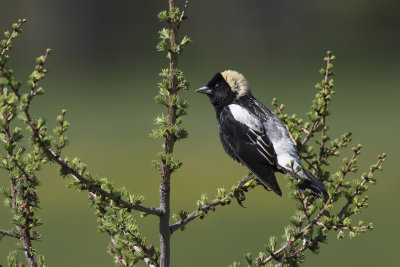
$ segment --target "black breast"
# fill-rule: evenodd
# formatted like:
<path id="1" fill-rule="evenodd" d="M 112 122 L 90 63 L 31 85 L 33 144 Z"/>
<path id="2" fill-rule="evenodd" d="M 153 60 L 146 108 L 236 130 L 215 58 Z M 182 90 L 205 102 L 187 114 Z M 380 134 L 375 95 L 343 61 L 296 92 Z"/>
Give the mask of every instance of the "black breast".
<path id="1" fill-rule="evenodd" d="M 220 120 L 218 117 L 218 122 L 219 134 L 222 145 L 226 153 L 232 158 L 236 161 L 242 164 L 240 160 L 238 159 L 236 155 L 233 151 L 222 133 L 220 124 Z"/>

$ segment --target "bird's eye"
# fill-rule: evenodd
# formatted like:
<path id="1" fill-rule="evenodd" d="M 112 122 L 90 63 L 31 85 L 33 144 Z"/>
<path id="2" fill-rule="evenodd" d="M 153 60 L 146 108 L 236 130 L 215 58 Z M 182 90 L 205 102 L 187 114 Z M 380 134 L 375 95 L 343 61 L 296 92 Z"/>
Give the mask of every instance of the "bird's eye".
<path id="1" fill-rule="evenodd" d="M 222 83 L 217 83 L 215 86 L 216 89 L 218 89 L 222 87 Z"/>

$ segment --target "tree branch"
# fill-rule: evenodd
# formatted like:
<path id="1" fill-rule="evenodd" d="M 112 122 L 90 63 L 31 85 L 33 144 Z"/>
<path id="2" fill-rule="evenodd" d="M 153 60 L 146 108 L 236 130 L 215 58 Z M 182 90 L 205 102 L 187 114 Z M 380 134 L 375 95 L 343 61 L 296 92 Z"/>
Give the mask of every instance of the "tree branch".
<path id="1" fill-rule="evenodd" d="M 165 123 L 165 127 L 163 137 L 165 138 L 164 147 L 160 168 L 159 168 L 161 177 L 160 182 L 160 208 L 161 212 L 159 225 L 160 239 L 160 266 L 167 267 L 170 265 L 170 238 L 171 232 L 169 227 L 170 209 L 170 183 L 171 175 L 175 168 L 172 158 L 175 142 L 181 137 L 177 133 L 177 127 L 182 121 L 177 121 L 178 117 L 177 112 L 179 106 L 177 92 L 182 89 L 182 85 L 178 79 L 179 72 L 178 67 L 178 57 L 182 47 L 189 39 L 187 38 L 181 43 L 177 42 L 178 36 L 178 30 L 185 16 L 185 12 L 189 1 L 186 1 L 183 11 L 179 14 L 179 10 L 175 5 L 175 0 L 168 0 L 169 6 L 167 20 L 169 23 L 169 30 L 164 31 L 169 33 L 161 37 L 163 40 L 160 51 L 166 50 L 165 47 L 167 47 L 169 62 L 166 91 L 167 91 L 165 104 L 168 109 L 168 114 Z"/>
<path id="2" fill-rule="evenodd" d="M 158 265 L 157 263 L 157 265 L 153 263 L 151 259 L 147 256 L 146 255 L 146 254 L 143 249 L 144 248 L 142 248 L 138 246 L 134 246 L 133 249 L 139 254 L 144 254 L 144 257 L 143 255 L 142 260 L 150 267 L 157 267 Z"/>
<path id="3" fill-rule="evenodd" d="M 304 236 L 304 234 L 308 232 L 318 221 L 324 213 L 325 211 L 332 202 L 333 196 L 331 195 L 330 194 L 324 205 L 319 212 L 312 221 L 311 221 L 297 234 L 292 238 L 285 243 L 282 247 L 277 250 L 270 253 L 270 257 L 269 255 L 262 263 L 264 265 L 274 259 L 279 255 L 283 253 L 287 248 L 293 246 L 294 242 L 298 240 L 300 238 Z M 335 192 L 339 189 L 337 188 L 339 187 L 335 188 Z"/>
<path id="4" fill-rule="evenodd" d="M 327 225 L 321 222 L 317 222 L 316 225 L 318 225 L 328 229 L 339 230 L 347 230 L 351 231 L 356 230 L 368 230 L 374 228 L 370 225 L 354 226 L 348 226 L 338 225 L 340 226 L 334 225 Z"/>
<path id="5" fill-rule="evenodd" d="M 302 196 L 303 195 L 299 188 L 297 186 L 296 191 L 297 189 L 297 195 L 296 197 L 299 202 L 300 202 L 302 206 L 302 210 L 307 219 L 307 222 L 311 223 L 310 222 L 310 215 L 308 214 L 308 210 L 307 199 Z M 297 180 L 296 176 L 297 172 L 294 168 L 294 162 L 291 162 L 291 179 L 290 179 L 292 183 Z"/>
<path id="6" fill-rule="evenodd" d="M 205 204 L 201 207 L 191 213 L 183 220 L 178 221 L 171 225 L 170 228 L 171 234 L 180 228 L 181 228 L 198 217 L 202 217 L 199 213 L 199 211 L 206 213 L 209 211 L 215 211 L 215 207 L 226 204 L 222 198 L 218 198 L 210 202 Z M 243 180 L 238 184 L 238 189 L 245 191 L 255 186 L 251 184 L 247 185 L 245 184 L 256 177 L 252 174 Z M 235 197 L 235 191 L 233 190 L 226 194 L 226 197 L 231 198 Z"/>
<path id="7" fill-rule="evenodd" d="M 304 234 L 308 232 L 314 225 L 318 224 L 318 221 L 325 212 L 326 209 L 331 205 L 333 201 L 333 197 L 337 192 L 340 186 L 338 182 L 334 188 L 333 194 L 329 196 L 324 205 L 320 210 L 313 220 L 308 223 L 299 233 L 285 243 L 282 247 L 277 250 L 270 253 L 270 255 L 261 263 L 264 265 L 274 259 L 279 255 L 283 253 L 287 248 L 293 246 L 295 241 L 304 236 Z M 352 158 L 347 162 L 346 167 L 342 173 L 341 179 L 342 181 L 345 176 L 349 171 L 354 161 L 358 154 L 359 156 L 359 151 L 362 147 L 357 147 L 354 152 Z M 304 247 L 302 251 L 303 251 L 308 247 Z M 281 262 L 284 263 L 285 261 Z"/>
<path id="8" fill-rule="evenodd" d="M 49 148 L 49 146 L 43 139 L 39 129 L 36 123 L 32 118 L 29 111 L 31 100 L 33 98 L 29 98 L 23 110 L 25 117 L 25 123 L 31 128 L 33 135 L 32 137 L 40 146 L 48 157 L 50 158 L 56 163 L 64 170 L 69 173 L 72 177 L 83 184 L 87 185 L 87 190 L 92 193 L 100 195 L 105 198 L 112 200 L 119 205 L 123 206 L 128 209 L 131 209 L 143 212 L 149 214 L 160 216 L 162 214 L 160 210 L 161 209 L 139 205 L 134 204 L 128 201 L 122 199 L 117 195 L 107 191 L 95 185 L 91 185 L 87 178 L 82 175 L 76 170 L 68 164 L 66 160 L 62 159 L 53 149 Z M 49 55 L 50 51 L 51 50 L 47 50 L 45 55 L 42 59 L 39 67 L 35 76 L 34 81 L 31 87 L 30 93 L 31 97 L 36 95 L 35 89 L 36 91 L 41 74 L 44 69 L 43 67 Z M 16 87 L 10 85 L 10 87 L 14 93 L 17 97 L 20 102 L 22 98 Z"/>
<path id="9" fill-rule="evenodd" d="M 13 233 L 13 232 L 6 230 L 4 230 L 0 229 L 0 235 L 5 236 L 13 237 L 14 238 L 18 239 L 20 238 L 19 235 Z"/>
<path id="10" fill-rule="evenodd" d="M 123 199 L 119 196 L 113 193 L 114 192 L 109 192 L 103 189 L 96 185 L 91 185 L 87 178 L 86 178 L 68 164 L 65 160 L 58 156 L 56 152 L 49 148 L 45 146 L 41 140 L 38 140 L 47 155 L 55 162 L 60 165 L 61 168 L 65 170 L 75 179 L 83 184 L 88 186 L 85 189 L 90 192 L 108 199 L 113 200 L 116 204 L 124 207 L 130 210 L 130 209 L 140 211 L 148 214 L 160 216 L 161 212 L 159 208 L 149 207 L 144 206 L 135 204 Z"/>
<path id="11" fill-rule="evenodd" d="M 20 19 L 18 23 L 13 25 L 13 31 L 8 38 L 6 43 L 2 50 L 1 49 L 0 56 L 2 56 L 9 50 L 11 46 L 12 40 L 18 37 L 18 34 L 21 30 L 22 25 L 26 22 L 26 19 L 22 19 L 21 21 Z"/>
<path id="12" fill-rule="evenodd" d="M 183 11 L 182 11 L 177 24 L 177 28 L 179 29 L 181 23 L 186 17 L 185 13 L 187 9 L 189 1 L 190 0 L 186 0 Z"/>
<path id="13" fill-rule="evenodd" d="M 177 22 L 175 18 L 171 18 L 170 14 L 169 47 L 169 58 L 168 81 L 168 112 L 166 126 L 164 148 L 162 164 L 160 171 L 161 176 L 159 192 L 160 190 L 160 209 L 162 213 L 160 216 L 159 226 L 160 240 L 160 266 L 165 267 L 169 267 L 170 263 L 170 237 L 171 233 L 169 229 L 170 207 L 170 187 L 171 169 L 169 164 L 167 164 L 167 157 L 172 154 L 175 142 L 175 135 L 171 134 L 171 129 L 176 122 L 176 107 L 172 102 L 172 97 L 177 93 L 176 74 L 178 55 L 173 49 L 177 45 L 176 41 L 177 35 Z M 175 9 L 175 4 L 174 0 L 169 0 L 169 14 Z"/>
<path id="14" fill-rule="evenodd" d="M 117 234 L 120 239 L 122 235 L 123 236 L 128 236 L 130 237 L 123 241 L 127 245 L 131 245 L 126 247 L 125 251 L 131 251 L 136 254 L 141 256 L 140 258 L 150 267 L 158 267 L 157 260 L 152 258 L 149 254 L 149 250 L 146 246 L 135 234 L 130 231 L 126 229 L 126 225 L 122 222 L 122 228 L 118 230 L 122 231 Z M 95 205 L 97 212 L 98 217 L 100 218 L 101 224 L 104 228 L 101 229 L 108 233 L 110 238 L 110 242 L 111 242 L 109 246 L 113 246 L 117 245 L 118 247 L 113 231 L 108 228 L 109 222 L 106 222 L 105 215 L 107 214 L 107 210 L 97 203 L 96 204 L 96 200 L 97 196 L 93 194 L 89 194 L 89 198 Z M 124 258 L 122 254 L 117 252 L 111 248 L 111 254 L 116 254 L 118 262 L 126 266 L 130 265 L 122 258 Z M 134 244 L 130 244 L 132 238 L 135 243 Z"/>
<path id="15" fill-rule="evenodd" d="M 293 237 L 278 249 L 271 252 L 269 256 L 264 259 L 260 264 L 264 265 L 280 256 L 291 247 L 295 245 L 295 242 L 309 232 L 314 225 L 322 226 L 327 229 L 355 231 L 360 231 L 372 229 L 372 225 L 351 226 L 338 224 L 326 224 L 318 220 L 324 215 L 326 210 L 330 207 L 335 200 L 334 199 L 337 194 L 343 180 L 347 173 L 351 171 L 357 157 L 360 153 L 361 146 L 360 145 L 354 149 L 354 153 L 350 160 L 348 160 L 342 172 L 340 177 L 333 190 L 332 195 L 331 193 L 323 206 L 315 217 Z M 353 201 L 356 195 L 358 195 L 369 178 L 365 178 L 350 197 L 348 201 L 341 211 L 338 214 L 339 218 Z M 368 175 L 363 177 L 371 177 L 371 176 L 375 170 L 380 169 L 380 164 L 383 162 L 386 155 L 382 154 L 375 165 L 371 169 Z M 287 263 L 288 263 L 294 258 L 288 253 L 285 257 L 277 266 L 282 266 Z M 313 244 L 303 245 L 303 246 L 295 251 L 294 254 L 299 255 Z M 347 218 L 356 213 L 354 211 L 347 216 Z M 365 198 L 361 203 L 365 203 Z M 311 243 L 319 241 L 313 240 Z"/>
<path id="16" fill-rule="evenodd" d="M 328 78 L 331 74 L 330 72 L 331 58 L 331 54 L 329 51 L 327 54 L 326 61 L 326 65 L 324 81 L 325 83 L 322 88 L 323 92 L 324 90 L 323 97 L 323 101 L 324 105 L 321 105 L 321 117 L 322 117 L 320 121 L 322 128 L 320 144 L 320 152 L 318 157 L 318 161 L 320 161 L 324 156 L 325 152 L 326 130 L 327 130 L 326 126 L 327 106 L 328 104 L 327 97 L 330 93 L 331 89 L 331 87 L 328 82 Z"/>
<path id="17" fill-rule="evenodd" d="M 335 155 L 335 152 L 339 152 L 337 151 L 344 146 L 345 146 L 349 143 L 351 139 L 350 140 L 351 133 L 346 133 L 341 137 L 340 141 L 331 146 L 330 148 L 325 151 L 325 153 L 324 158 L 326 159 L 330 156 Z"/>
<path id="18" fill-rule="evenodd" d="M 16 143 L 10 131 L 10 122 L 15 115 L 16 111 L 15 106 L 8 103 L 7 96 L 1 86 L 0 91 L 0 96 L 4 96 L 3 105 L 10 108 L 8 111 L 6 109 L 2 114 L 1 120 L 2 122 L 1 132 L 4 136 L 5 148 L 7 152 L 7 157 L 8 161 L 6 169 L 9 171 L 10 179 L 11 208 L 16 211 L 14 214 L 14 219 L 17 220 L 22 217 L 24 222 L 20 225 L 16 225 L 17 230 L 22 234 L 19 237 L 21 245 L 24 249 L 24 253 L 30 267 L 31 266 L 37 266 L 37 264 L 33 250 L 31 240 L 32 242 L 31 229 L 35 226 L 34 221 L 34 209 L 36 205 L 31 200 L 26 191 L 29 188 L 29 194 L 35 197 L 36 193 L 32 187 L 32 181 L 34 180 L 34 176 L 31 177 L 26 171 L 24 167 L 19 163 L 14 154 L 14 150 Z M 21 27 L 25 20 L 20 20 L 19 23 L 13 26 L 14 30 L 12 34 L 9 37 L 0 55 L 2 58 L 6 50 L 10 49 L 12 40 L 17 37 Z M 0 66 L 0 74 L 6 78 L 9 82 L 13 80 L 10 72 L 5 69 L 4 62 Z M 29 184 L 28 188 L 20 186 L 25 181 Z M 12 82 L 11 83 L 11 87 L 15 88 Z M 15 187 L 19 185 L 19 190 Z"/>
<path id="19" fill-rule="evenodd" d="M 304 146 L 309 140 L 313 135 L 316 128 L 316 127 L 320 121 L 318 120 L 316 121 L 314 121 L 309 130 L 304 129 L 304 130 L 302 131 L 307 132 L 307 133 L 302 142 L 301 141 L 301 145 L 303 145 Z"/>
<path id="20" fill-rule="evenodd" d="M 386 156 L 386 154 L 383 154 L 379 156 L 378 160 L 375 165 L 373 169 L 372 167 L 371 169 L 367 175 L 363 176 L 363 178 L 360 184 L 353 193 L 348 199 L 347 203 L 345 204 L 338 214 L 339 217 L 343 215 L 344 213 L 353 202 L 354 198 L 360 193 L 365 184 L 369 181 L 375 170 L 377 170 L 384 160 Z M 366 198 L 367 199 L 363 200 L 361 204 L 365 204 L 363 203 L 368 199 Z M 354 211 L 351 213 L 354 214 Z"/>
<path id="21" fill-rule="evenodd" d="M 331 62 L 334 58 L 329 50 L 324 60 L 326 61 L 326 68 L 321 70 L 324 72 L 324 79 L 320 87 L 322 95 L 322 104 L 316 102 L 317 106 L 316 110 L 318 117 L 312 124 L 309 130 L 302 128 L 302 131 L 306 133 L 306 135 L 301 143 L 302 147 L 306 144 L 313 135 L 318 126 L 321 125 L 322 127 L 322 131 L 320 143 L 320 152 L 319 157 L 321 157 L 324 153 L 326 126 L 327 106 L 329 103 L 328 97 L 331 93 L 332 88 L 333 86 L 328 79 L 332 74 L 331 70 L 333 65 L 332 66 Z"/>

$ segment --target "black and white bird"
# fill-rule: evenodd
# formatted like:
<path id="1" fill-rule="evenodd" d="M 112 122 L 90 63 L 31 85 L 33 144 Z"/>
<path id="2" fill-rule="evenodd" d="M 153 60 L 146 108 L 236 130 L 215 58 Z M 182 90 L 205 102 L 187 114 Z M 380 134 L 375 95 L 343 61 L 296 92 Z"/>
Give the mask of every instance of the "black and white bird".
<path id="1" fill-rule="evenodd" d="M 326 195 L 326 189 L 324 184 L 307 171 L 302 164 L 295 146 L 289 136 L 287 131 L 280 120 L 274 113 L 255 98 L 252 96 L 248 82 L 243 75 L 235 71 L 227 70 L 220 73 L 215 74 L 213 78 L 209 81 L 207 85 L 196 90 L 196 92 L 206 94 L 209 98 L 215 110 L 218 124 L 220 138 L 224 149 L 229 156 L 240 163 L 246 166 L 251 172 L 255 174 L 260 182 L 280 196 L 282 193 L 275 176 L 275 172 L 288 173 L 292 174 L 292 170 L 290 166 L 292 160 L 294 165 L 294 170 L 301 169 L 294 175 L 298 178 L 300 177 L 304 179 L 299 185 L 300 190 L 310 189 L 313 195 L 320 197 Z"/>

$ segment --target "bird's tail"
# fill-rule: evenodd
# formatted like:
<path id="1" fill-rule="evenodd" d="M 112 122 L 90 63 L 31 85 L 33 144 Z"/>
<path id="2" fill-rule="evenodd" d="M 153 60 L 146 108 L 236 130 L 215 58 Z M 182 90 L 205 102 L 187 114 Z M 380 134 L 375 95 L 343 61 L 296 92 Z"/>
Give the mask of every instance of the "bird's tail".
<path id="1" fill-rule="evenodd" d="M 310 173 L 308 172 L 303 168 L 303 171 L 299 172 L 302 174 L 305 174 L 300 177 L 304 180 L 299 184 L 299 188 L 301 191 L 305 191 L 306 189 L 310 189 L 311 192 L 314 196 L 322 198 L 326 198 L 328 195 L 325 185 L 319 180 Z M 299 174 L 296 175 L 299 176 Z"/>
<path id="2" fill-rule="evenodd" d="M 304 180 L 299 184 L 299 188 L 303 193 L 306 189 L 310 189 L 312 195 L 316 197 L 325 198 L 329 195 L 324 184 L 310 173 L 306 171 L 304 167 L 302 165 L 302 169 L 300 172 L 296 173 L 296 178 Z M 292 173 L 293 172 L 286 170 L 290 173 Z"/>

